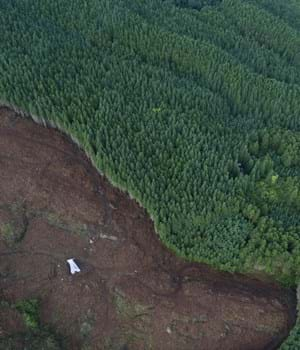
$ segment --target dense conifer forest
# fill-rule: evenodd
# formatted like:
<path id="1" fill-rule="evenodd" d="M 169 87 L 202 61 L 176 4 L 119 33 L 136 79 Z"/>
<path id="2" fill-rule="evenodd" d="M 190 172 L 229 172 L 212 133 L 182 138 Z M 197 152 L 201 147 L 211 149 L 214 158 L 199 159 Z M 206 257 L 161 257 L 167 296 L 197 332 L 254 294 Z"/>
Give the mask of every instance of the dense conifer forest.
<path id="1" fill-rule="evenodd" d="M 0 100 L 4 103 L 25 111 L 44 123 L 54 125 L 73 137 L 89 155 L 98 169 L 116 185 L 127 191 L 145 207 L 153 219 L 161 240 L 176 253 L 189 259 L 208 263 L 223 270 L 256 273 L 267 273 L 282 282 L 292 286 L 299 282 L 300 274 L 300 1 L 293 0 L 59 0 L 0 1 Z M 295 337 L 283 349 L 295 349 L 292 341 L 300 335 L 294 330 Z"/>

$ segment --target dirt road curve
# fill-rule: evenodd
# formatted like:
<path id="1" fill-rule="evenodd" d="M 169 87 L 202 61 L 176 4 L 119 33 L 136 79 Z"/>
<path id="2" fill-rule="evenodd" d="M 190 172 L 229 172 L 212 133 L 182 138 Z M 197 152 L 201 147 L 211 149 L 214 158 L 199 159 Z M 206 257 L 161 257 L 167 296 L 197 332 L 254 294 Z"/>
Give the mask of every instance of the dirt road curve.
<path id="1" fill-rule="evenodd" d="M 6 108 L 0 109 L 0 297 L 11 302 L 21 298 L 39 297 L 42 302 L 42 321 L 53 325 L 63 334 L 68 336 L 70 349 L 80 349 L 88 345 L 91 349 L 218 350 L 238 350 L 275 349 L 286 335 L 294 320 L 294 298 L 293 294 L 273 284 L 265 283 L 239 276 L 216 272 L 204 265 L 187 263 L 175 257 L 161 245 L 154 231 L 152 223 L 143 209 L 126 195 L 111 186 L 105 178 L 99 176 L 81 151 L 59 132 L 38 126 L 29 120 L 22 119 Z M 0 329 L 2 333 L 12 332 L 16 326 L 12 315 L 0 318 Z M 69 275 L 65 259 L 76 257 L 83 272 L 74 276 Z"/>

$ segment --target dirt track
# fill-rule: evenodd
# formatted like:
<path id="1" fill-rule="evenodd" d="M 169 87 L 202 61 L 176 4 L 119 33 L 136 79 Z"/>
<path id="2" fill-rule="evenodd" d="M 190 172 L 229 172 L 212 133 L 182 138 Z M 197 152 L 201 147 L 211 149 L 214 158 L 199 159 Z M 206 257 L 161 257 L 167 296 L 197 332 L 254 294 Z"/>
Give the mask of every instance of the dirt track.
<path id="1" fill-rule="evenodd" d="M 217 272 L 204 265 L 187 263 L 175 257 L 161 245 L 154 231 L 153 225 L 143 209 L 126 195 L 111 186 L 105 178 L 99 176 L 81 151 L 59 132 L 41 127 L 28 120 L 22 119 L 6 108 L 0 108 L 0 295 L 4 300 L 38 297 L 42 302 L 42 320 L 53 325 L 69 339 L 69 349 L 79 349 L 86 345 L 93 349 L 215 350 L 242 350 L 275 349 L 286 335 L 294 321 L 295 302 L 293 293 L 283 289 L 276 285 L 240 276 Z M 0 336 L 14 331 L 17 323 L 13 314 L 0 318 Z M 77 258 L 83 272 L 74 276 L 69 275 L 65 260 L 70 257 Z M 16 242 L 8 242 L 4 235 L 10 228 Z"/>

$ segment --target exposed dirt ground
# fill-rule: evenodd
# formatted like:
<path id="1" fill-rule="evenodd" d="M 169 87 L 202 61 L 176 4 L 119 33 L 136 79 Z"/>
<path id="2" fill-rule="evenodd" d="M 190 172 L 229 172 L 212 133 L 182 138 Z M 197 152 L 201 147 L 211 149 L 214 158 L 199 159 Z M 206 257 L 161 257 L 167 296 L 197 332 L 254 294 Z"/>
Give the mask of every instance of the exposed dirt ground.
<path id="1" fill-rule="evenodd" d="M 15 301 L 22 298 L 41 298 L 42 321 L 53 325 L 68 338 L 70 349 L 116 349 L 193 350 L 197 349 L 214 350 L 238 350 L 275 349 L 287 334 L 295 319 L 295 302 L 293 293 L 273 284 L 235 275 L 217 272 L 204 265 L 187 263 L 173 255 L 162 246 L 154 231 L 153 224 L 143 209 L 127 195 L 112 187 L 106 179 L 100 176 L 80 150 L 67 137 L 52 129 L 47 129 L 17 115 L 7 108 L 0 108 L 0 289 L 2 300 Z M 0 336 L 14 331 L 18 326 L 17 316 L 11 312 L 0 316 Z M 75 257 L 82 269 L 81 273 L 71 276 L 66 263 L 66 258 Z"/>

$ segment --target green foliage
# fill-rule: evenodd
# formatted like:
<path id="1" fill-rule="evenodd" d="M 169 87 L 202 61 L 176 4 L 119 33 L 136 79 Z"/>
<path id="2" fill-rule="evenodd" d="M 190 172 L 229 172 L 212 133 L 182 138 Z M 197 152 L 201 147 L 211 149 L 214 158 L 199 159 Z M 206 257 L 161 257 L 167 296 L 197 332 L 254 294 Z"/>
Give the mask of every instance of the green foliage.
<path id="1" fill-rule="evenodd" d="M 2 307 L 9 307 L 17 310 L 22 315 L 26 329 L 22 332 L 17 332 L 0 337 L 0 350 L 14 350 L 18 349 L 31 350 L 60 350 L 65 349 L 61 338 L 54 332 L 50 328 L 43 325 L 40 322 L 39 312 L 40 312 L 38 300 L 34 299 L 20 300 L 14 304 L 10 305 L 4 301 Z"/>
<path id="2" fill-rule="evenodd" d="M 36 331 L 28 330 L 22 333 L 17 333 L 0 339 L 0 350 L 14 350 L 18 349 L 27 350 L 60 350 L 64 349 L 61 344 L 57 337 L 47 329 L 42 329 L 44 330 Z"/>
<path id="3" fill-rule="evenodd" d="M 4 242 L 11 247 L 17 245 L 24 237 L 26 233 L 27 227 L 26 209 L 23 203 L 17 202 L 9 206 L 1 206 L 0 209 L 4 211 L 6 217 L 0 225 L 0 240 Z"/>
<path id="4" fill-rule="evenodd" d="M 298 322 L 291 332 L 287 340 L 281 345 L 280 350 L 299 350 L 300 348 L 300 325 Z"/>
<path id="5" fill-rule="evenodd" d="M 31 300 L 26 300 L 18 301 L 15 305 L 16 309 L 22 314 L 26 326 L 31 329 L 37 329 L 39 326 L 39 307 L 38 300 L 34 299 L 29 299 Z"/>
<path id="6" fill-rule="evenodd" d="M 9 223 L 5 223 L 0 226 L 0 235 L 1 239 L 8 243 L 8 244 L 12 244 L 15 240 L 14 235 L 14 231 L 12 225 Z"/>

